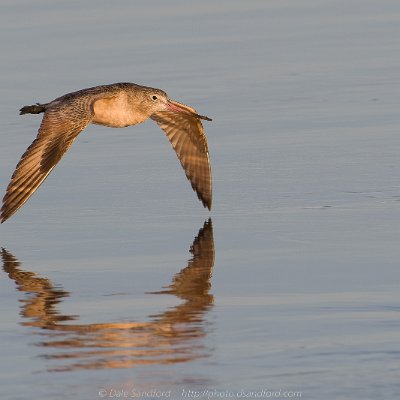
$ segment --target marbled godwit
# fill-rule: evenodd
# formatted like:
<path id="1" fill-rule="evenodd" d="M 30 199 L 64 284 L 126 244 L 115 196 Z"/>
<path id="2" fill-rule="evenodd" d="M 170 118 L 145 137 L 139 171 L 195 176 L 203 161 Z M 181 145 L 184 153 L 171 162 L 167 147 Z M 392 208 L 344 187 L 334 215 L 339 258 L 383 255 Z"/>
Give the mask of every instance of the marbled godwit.
<path id="1" fill-rule="evenodd" d="M 120 128 L 138 124 L 150 118 L 154 120 L 166 134 L 181 163 L 186 175 L 204 206 L 210 209 L 212 200 L 212 183 L 207 141 L 200 119 L 212 121 L 209 117 L 198 115 L 195 109 L 169 99 L 164 91 L 131 83 L 115 83 L 81 90 L 64 95 L 48 103 L 22 107 L 19 114 L 35 114 L 44 113 L 37 137 L 24 153 L 15 169 L 3 200 L 0 219 L 2 223 L 15 213 L 33 194 L 71 146 L 78 134 L 91 123 Z"/>

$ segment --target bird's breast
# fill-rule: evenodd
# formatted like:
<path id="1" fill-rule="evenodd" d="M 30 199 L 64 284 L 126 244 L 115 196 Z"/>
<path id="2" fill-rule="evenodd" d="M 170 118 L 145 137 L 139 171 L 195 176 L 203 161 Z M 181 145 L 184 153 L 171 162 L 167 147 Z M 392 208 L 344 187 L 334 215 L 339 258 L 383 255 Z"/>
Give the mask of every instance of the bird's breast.
<path id="1" fill-rule="evenodd" d="M 93 117 L 92 123 L 112 127 L 116 127 L 120 128 L 140 123 L 147 119 L 147 116 L 140 112 L 140 110 L 132 105 L 128 100 L 128 97 L 124 92 L 108 98 L 102 98 L 95 101 L 93 105 L 94 119 Z"/>

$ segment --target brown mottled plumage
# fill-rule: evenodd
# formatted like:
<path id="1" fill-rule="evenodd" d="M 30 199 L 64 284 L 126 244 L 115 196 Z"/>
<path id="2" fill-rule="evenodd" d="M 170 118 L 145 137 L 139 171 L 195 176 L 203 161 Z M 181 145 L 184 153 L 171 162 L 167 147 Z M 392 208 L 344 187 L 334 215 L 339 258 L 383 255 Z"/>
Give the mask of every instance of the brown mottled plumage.
<path id="1" fill-rule="evenodd" d="M 0 217 L 1 223 L 13 215 L 33 194 L 68 150 L 79 133 L 92 123 L 113 127 L 125 127 L 143 122 L 149 118 L 153 119 L 166 134 L 180 161 L 188 179 L 205 207 L 211 209 L 212 195 L 212 183 L 207 141 L 200 119 L 211 120 L 207 117 L 198 115 L 195 109 L 171 100 L 164 91 L 131 83 L 117 83 L 85 89 L 62 96 L 46 104 L 38 104 L 21 108 L 20 114 L 36 114 L 44 112 L 44 116 L 36 138 L 22 156 L 13 174 L 4 197 Z"/>

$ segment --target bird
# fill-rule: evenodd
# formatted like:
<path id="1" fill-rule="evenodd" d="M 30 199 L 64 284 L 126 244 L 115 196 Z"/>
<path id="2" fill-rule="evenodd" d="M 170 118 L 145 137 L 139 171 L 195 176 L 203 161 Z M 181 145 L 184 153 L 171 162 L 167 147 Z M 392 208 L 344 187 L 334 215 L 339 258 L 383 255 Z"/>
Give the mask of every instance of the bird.
<path id="1" fill-rule="evenodd" d="M 165 133 L 181 164 L 187 177 L 203 206 L 211 210 L 212 198 L 212 180 L 208 144 L 201 120 L 213 121 L 209 117 L 198 114 L 194 108 L 170 99 L 164 90 L 126 82 L 122 82 L 83 89 L 63 95 L 48 103 L 25 106 L 20 109 L 20 115 L 44 113 L 36 138 L 23 154 L 14 171 L 4 197 L 0 214 L 0 223 L 6 222 L 34 193 L 72 145 L 78 135 L 91 123 L 115 128 L 121 128 L 138 124 L 150 118 L 156 122 Z"/>

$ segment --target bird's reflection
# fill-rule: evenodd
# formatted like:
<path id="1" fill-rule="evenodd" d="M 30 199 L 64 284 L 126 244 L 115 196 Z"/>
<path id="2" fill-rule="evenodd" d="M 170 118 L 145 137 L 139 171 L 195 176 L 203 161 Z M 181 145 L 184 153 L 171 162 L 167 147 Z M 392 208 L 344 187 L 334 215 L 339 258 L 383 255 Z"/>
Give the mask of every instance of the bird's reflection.
<path id="1" fill-rule="evenodd" d="M 2 249 L 3 268 L 10 278 L 15 281 L 18 290 L 28 294 L 22 301 L 21 314 L 24 319 L 22 325 L 38 328 L 34 333 L 40 333 L 40 345 L 48 350 L 44 357 L 62 363 L 48 369 L 55 371 L 104 368 L 127 368 L 147 364 L 165 364 L 189 361 L 208 355 L 208 349 L 201 339 L 207 334 L 207 326 L 204 316 L 213 304 L 213 297 L 209 292 L 211 285 L 210 281 L 214 262 L 214 248 L 212 222 L 210 218 L 199 231 L 190 249 L 192 256 L 187 266 L 174 276 L 170 285 L 152 294 L 172 294 L 182 299 L 183 303 L 150 317 L 148 322 L 110 322 L 91 324 L 81 324 L 71 321 L 77 321 L 80 316 L 62 315 L 57 309 L 57 304 L 70 294 L 54 284 L 48 279 L 22 269 L 19 261 L 6 250 Z"/>

